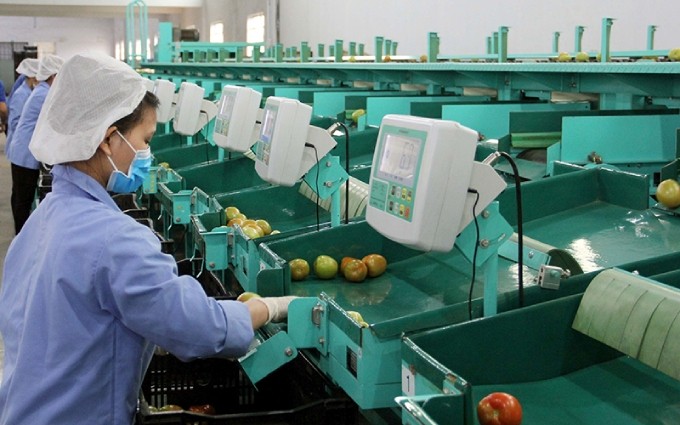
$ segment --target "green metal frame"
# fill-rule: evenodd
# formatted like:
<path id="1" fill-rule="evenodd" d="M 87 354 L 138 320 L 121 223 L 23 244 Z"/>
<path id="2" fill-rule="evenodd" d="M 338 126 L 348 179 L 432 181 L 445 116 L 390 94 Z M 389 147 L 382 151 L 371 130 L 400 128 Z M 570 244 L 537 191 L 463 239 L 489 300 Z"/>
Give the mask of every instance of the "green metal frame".
<path id="1" fill-rule="evenodd" d="M 646 104 L 667 104 L 668 99 L 680 101 L 680 63 L 668 62 L 598 63 L 461 63 L 451 62 L 429 63 L 344 63 L 235 63 L 213 64 L 206 63 L 174 64 L 146 63 L 144 67 L 155 69 L 155 77 L 178 75 L 241 80 L 278 81 L 296 81 L 307 82 L 321 80 L 331 81 L 334 85 L 349 85 L 355 81 L 365 81 L 383 85 L 410 83 L 428 86 L 433 84 L 443 89 L 480 88 L 497 90 L 499 100 L 515 99 L 519 93 L 528 92 L 549 94 L 554 92 L 596 94 L 606 103 L 611 96 L 620 99 L 610 109 L 640 109 Z"/>
<path id="2" fill-rule="evenodd" d="M 146 61 L 148 57 L 147 48 L 147 44 L 149 39 L 148 32 L 148 15 L 147 6 L 144 0 L 132 0 L 126 7 L 126 41 L 125 48 L 126 60 L 129 65 L 134 67 L 139 63 Z M 135 8 L 139 9 L 139 39 L 141 47 L 141 51 L 139 55 L 137 54 L 136 43 L 137 39 L 136 34 L 136 27 Z"/>

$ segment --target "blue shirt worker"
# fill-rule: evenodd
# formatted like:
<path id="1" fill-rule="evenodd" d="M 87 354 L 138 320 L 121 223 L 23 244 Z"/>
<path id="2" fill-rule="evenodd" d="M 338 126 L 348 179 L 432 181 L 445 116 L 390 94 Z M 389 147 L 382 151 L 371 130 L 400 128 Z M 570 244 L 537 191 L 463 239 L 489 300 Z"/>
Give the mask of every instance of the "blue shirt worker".
<path id="1" fill-rule="evenodd" d="M 5 89 L 4 85 L 2 81 L 0 81 L 0 131 L 5 131 L 8 113 L 7 98 L 6 99 Z"/>
<path id="2" fill-rule="evenodd" d="M 7 139 L 5 149 L 7 157 L 10 147 L 12 133 L 18 124 L 23 108 L 34 87 L 38 84 L 36 78 L 39 62 L 37 59 L 27 58 L 22 61 L 15 70 L 23 77 L 22 82 L 16 89 L 13 94 L 10 95 L 8 105 L 9 112 L 7 130 Z"/>
<path id="3" fill-rule="evenodd" d="M 24 71 L 28 68 L 33 69 L 35 67 L 36 73 L 39 62 L 39 60 L 35 58 L 24 58 L 17 68 L 16 71 L 19 76 L 15 81 L 12 87 L 8 96 L 8 99 L 12 97 L 13 93 L 23 84 L 27 77 Z"/>
<path id="4" fill-rule="evenodd" d="M 48 92 L 59 70 L 63 63 L 63 59 L 55 55 L 48 54 L 41 58 L 36 76 L 38 84 L 31 93 L 23 108 L 17 125 L 13 132 L 7 158 L 11 162 L 12 185 L 11 204 L 15 228 L 17 235 L 30 214 L 38 184 L 40 164 L 29 151 L 28 147 L 45 100 Z"/>
<path id="5" fill-rule="evenodd" d="M 174 257 L 162 253 L 159 240 L 150 229 L 121 212 L 108 192 L 131 193 L 138 189 L 149 171 L 150 157 L 149 143 L 156 129 L 157 97 L 147 90 L 144 79 L 129 66 L 106 55 L 92 53 L 76 55 L 66 62 L 48 95 L 29 148 L 42 163 L 53 164 L 53 189 L 28 219 L 22 231 L 13 240 L 7 254 L 0 293 L 0 330 L 5 344 L 4 379 L 0 387 L 0 425 L 67 424 L 132 424 L 143 376 L 156 344 L 184 360 L 202 357 L 237 357 L 246 353 L 257 328 L 270 321 L 285 320 L 292 297 L 253 298 L 244 303 L 207 297 L 199 282 L 190 276 L 178 276 Z"/>
<path id="6" fill-rule="evenodd" d="M 26 77 L 24 74 L 20 73 L 17 71 L 19 74 L 18 78 L 15 81 L 7 97 L 9 99 L 23 82 L 25 81 Z"/>

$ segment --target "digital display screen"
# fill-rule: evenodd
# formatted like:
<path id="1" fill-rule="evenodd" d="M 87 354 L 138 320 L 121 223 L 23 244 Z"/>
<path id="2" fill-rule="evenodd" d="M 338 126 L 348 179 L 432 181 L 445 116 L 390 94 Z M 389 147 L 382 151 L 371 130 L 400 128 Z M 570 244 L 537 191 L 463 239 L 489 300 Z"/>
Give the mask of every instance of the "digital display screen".
<path id="1" fill-rule="evenodd" d="M 277 107 L 266 107 L 264 111 L 264 115 L 261 128 L 259 140 L 256 144 L 255 149 L 256 156 L 258 160 L 268 165 L 270 156 L 271 147 L 271 143 L 275 125 L 277 113 Z"/>
<path id="2" fill-rule="evenodd" d="M 235 103 L 236 96 L 231 93 L 227 93 L 222 98 L 221 105 L 215 124 L 215 132 L 222 135 L 227 136 L 228 134 L 231 117 Z"/>
<path id="3" fill-rule="evenodd" d="M 383 178 L 387 179 L 412 187 L 413 185 L 421 149 L 421 145 L 422 141 L 419 139 L 388 133 L 385 138 L 378 168 L 378 175 Z"/>
<path id="4" fill-rule="evenodd" d="M 233 93 L 227 93 L 222 98 L 222 102 L 221 107 L 219 113 L 220 118 L 229 121 L 232 114 L 233 109 L 235 102 L 236 96 L 233 95 Z"/>
<path id="5" fill-rule="evenodd" d="M 266 108 L 264 112 L 264 116 L 261 129 L 260 140 L 268 144 L 271 143 L 271 140 L 275 126 L 277 111 L 275 108 Z"/>

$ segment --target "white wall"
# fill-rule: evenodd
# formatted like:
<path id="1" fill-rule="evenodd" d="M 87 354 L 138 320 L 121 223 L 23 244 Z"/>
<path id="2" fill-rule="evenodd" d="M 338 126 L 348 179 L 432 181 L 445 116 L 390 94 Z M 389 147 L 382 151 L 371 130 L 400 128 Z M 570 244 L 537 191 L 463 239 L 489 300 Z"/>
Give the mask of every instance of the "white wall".
<path id="1" fill-rule="evenodd" d="M 285 46 L 298 45 L 302 41 L 308 41 L 315 51 L 317 43 L 331 44 L 336 39 L 343 39 L 346 47 L 349 41 L 363 42 L 371 54 L 373 50 L 374 37 L 379 35 L 399 42 L 398 54 L 417 55 L 427 53 L 427 32 L 437 32 L 441 38 L 440 54 L 481 54 L 486 52 L 486 38 L 501 26 L 509 26 L 509 51 L 517 53 L 546 53 L 551 51 L 553 31 L 561 31 L 560 50 L 572 51 L 574 46 L 574 28 L 578 25 L 586 26 L 583 41 L 583 51 L 600 51 L 601 21 L 603 17 L 616 18 L 611 33 L 611 50 L 626 50 L 645 49 L 646 43 L 647 25 L 653 24 L 658 26 L 655 38 L 655 47 L 661 49 L 680 47 L 680 26 L 676 23 L 680 12 L 680 1 L 676 0 L 575 0 L 557 1 L 535 0 L 346 0 L 341 2 L 324 0 L 280 0 L 281 41 Z"/>
<path id="2" fill-rule="evenodd" d="M 298 45 L 302 41 L 308 41 L 315 52 L 317 43 L 330 44 L 337 40 L 364 42 L 371 53 L 374 37 L 380 35 L 399 42 L 399 53 L 414 55 L 426 53 L 428 32 L 439 32 L 442 54 L 478 54 L 486 52 L 486 37 L 503 25 L 509 26 L 509 51 L 518 53 L 547 52 L 551 49 L 553 31 L 562 31 L 560 50 L 572 51 L 573 47 L 574 26 L 586 25 L 583 41 L 584 50 L 600 50 L 601 18 L 605 16 L 616 18 L 612 31 L 612 50 L 645 49 L 647 25 L 654 24 L 658 26 L 655 46 L 662 49 L 680 47 L 680 26 L 675 21 L 680 12 L 680 0 L 646 0 L 643 4 L 637 0 L 568 0 L 564 1 L 526 0 L 509 1 L 505 0 L 346 0 L 339 2 L 324 0 L 204 0 L 202 8 L 185 8 L 182 16 L 158 16 L 150 19 L 150 36 L 156 34 L 158 21 L 173 20 L 175 25 L 182 27 L 197 25 L 203 41 L 208 39 L 210 21 L 223 20 L 225 24 L 225 41 L 244 41 L 246 20 L 249 14 L 265 11 L 268 21 L 267 42 L 277 41 L 272 22 L 277 2 L 280 10 L 280 40 L 285 46 Z M 67 58 L 80 51 L 94 49 L 113 55 L 115 44 L 124 38 L 124 19 L 120 18 L 85 18 L 0 16 L 0 41 L 54 42 L 57 54 Z"/>
<path id="3" fill-rule="evenodd" d="M 205 0 L 203 4 L 203 14 L 205 18 L 204 26 L 200 35 L 202 41 L 209 41 L 209 27 L 212 22 L 221 21 L 224 23 L 224 42 L 242 41 L 246 41 L 246 25 L 248 16 L 257 13 L 264 13 L 267 17 L 268 5 L 268 0 L 231 1 L 217 0 Z"/>
<path id="4" fill-rule="evenodd" d="M 0 22 L 0 41 L 20 41 L 33 43 L 54 43 L 55 49 L 54 53 L 66 59 L 79 52 L 87 50 L 94 50 L 113 55 L 114 51 L 114 44 L 115 28 L 113 19 L 93 18 L 88 19 L 56 17 L 1 17 Z"/>

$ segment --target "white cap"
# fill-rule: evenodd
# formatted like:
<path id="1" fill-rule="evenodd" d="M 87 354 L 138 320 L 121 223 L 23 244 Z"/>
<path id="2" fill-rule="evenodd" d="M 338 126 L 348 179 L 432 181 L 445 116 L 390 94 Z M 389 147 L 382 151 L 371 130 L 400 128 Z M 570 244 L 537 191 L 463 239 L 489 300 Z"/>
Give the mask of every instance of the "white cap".
<path id="1" fill-rule="evenodd" d="M 33 58 L 25 58 L 19 65 L 16 69 L 16 72 L 32 78 L 36 77 L 38 71 L 40 60 Z"/>
<path id="2" fill-rule="evenodd" d="M 64 60 L 60 57 L 55 55 L 49 54 L 45 54 L 40 60 L 39 67 L 35 78 L 39 81 L 43 81 L 47 80 L 51 76 L 57 74 L 64 63 Z"/>
<path id="3" fill-rule="evenodd" d="M 87 53 L 74 56 L 64 64 L 48 93 L 37 122 L 29 147 L 30 151 L 38 161 L 49 164 L 56 164 L 89 159 L 94 155 L 98 146 L 104 139 L 106 130 L 117 121 L 133 112 L 142 100 L 147 90 L 144 79 L 128 65 L 109 56 L 99 53 Z"/>

